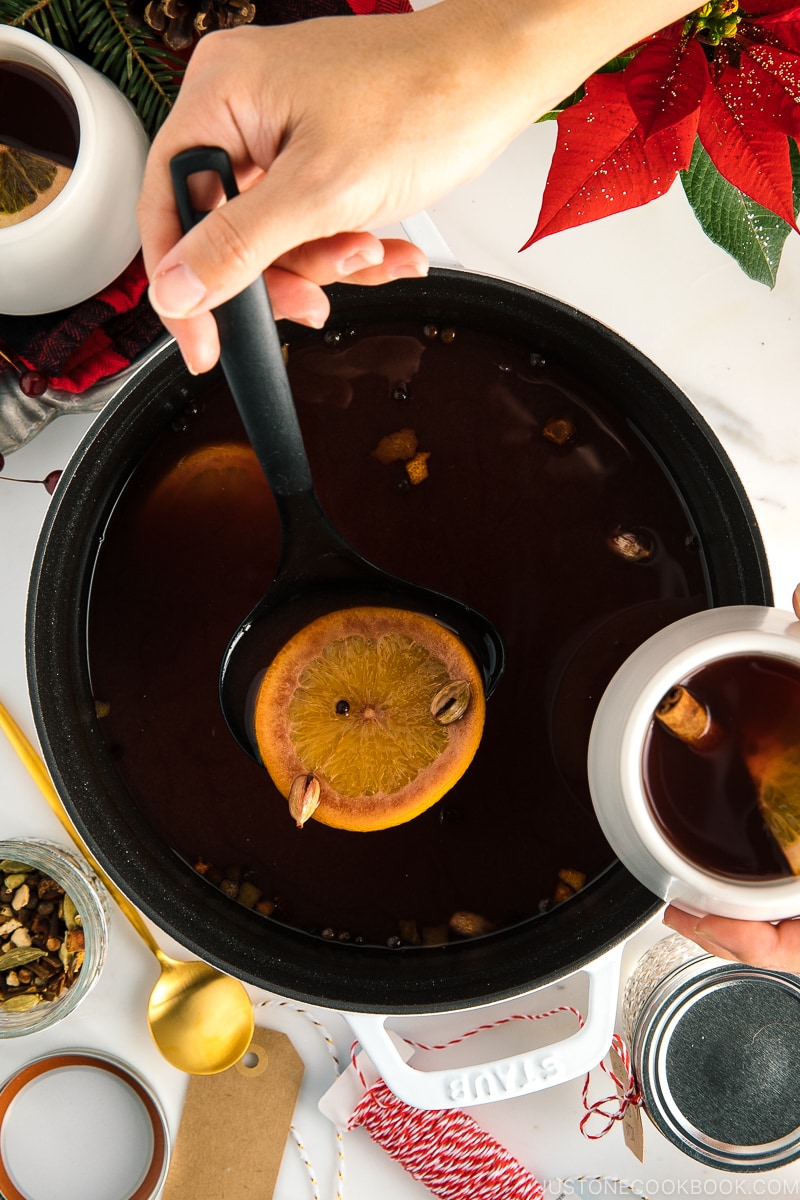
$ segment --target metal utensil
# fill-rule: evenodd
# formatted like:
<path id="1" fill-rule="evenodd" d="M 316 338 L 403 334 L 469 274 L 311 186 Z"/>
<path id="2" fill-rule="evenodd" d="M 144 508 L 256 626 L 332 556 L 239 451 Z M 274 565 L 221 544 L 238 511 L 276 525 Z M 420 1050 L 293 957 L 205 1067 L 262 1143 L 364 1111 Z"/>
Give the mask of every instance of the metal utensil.
<path id="1" fill-rule="evenodd" d="M 89 852 L 71 823 L 39 755 L 4 706 L 0 703 L 0 726 L 53 812 L 105 885 L 120 909 L 159 962 L 161 973 L 151 993 L 148 1005 L 148 1023 L 153 1039 L 163 1055 L 172 1065 L 189 1074 L 204 1075 L 220 1072 L 238 1061 L 247 1051 L 254 1029 L 254 1016 L 252 1004 L 241 982 L 202 961 L 178 961 L 162 951 L 140 913 L 111 881 Z"/>
<path id="2" fill-rule="evenodd" d="M 325 612 L 360 605 L 388 606 L 428 614 L 455 633 L 471 653 L 482 673 L 485 695 L 490 696 L 505 666 L 505 647 L 501 635 L 488 619 L 461 601 L 389 575 L 359 555 L 332 526 L 315 493 L 277 330 L 263 278 L 215 310 L 220 337 L 222 367 L 246 430 L 276 500 L 282 531 L 282 555 L 271 587 L 234 633 L 223 659 L 220 680 L 221 705 L 229 727 L 241 746 L 253 757 L 260 760 L 251 726 L 252 686 L 277 652 L 294 633 Z M 186 232 L 207 214 L 195 212 L 187 183 L 192 175 L 208 171 L 218 174 L 228 200 L 239 194 L 227 152 L 215 147 L 196 147 L 176 155 L 171 162 L 172 180 L 182 224 Z"/>

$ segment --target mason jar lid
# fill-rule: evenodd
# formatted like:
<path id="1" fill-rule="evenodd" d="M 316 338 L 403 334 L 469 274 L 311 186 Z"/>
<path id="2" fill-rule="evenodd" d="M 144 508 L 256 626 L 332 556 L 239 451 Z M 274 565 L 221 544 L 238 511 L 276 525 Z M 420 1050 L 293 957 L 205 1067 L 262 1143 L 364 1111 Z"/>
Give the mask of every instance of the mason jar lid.
<path id="1" fill-rule="evenodd" d="M 0 1086 L 0 1194 L 8 1200 L 154 1200 L 161 1194 L 166 1178 L 170 1155 L 169 1130 L 160 1102 L 146 1082 L 126 1063 L 98 1050 L 63 1050 L 26 1064 Z"/>
<path id="2" fill-rule="evenodd" d="M 800 976 L 732 963 L 708 967 L 708 957 L 676 967 L 656 986 L 641 1011 L 633 1034 L 632 1061 L 649 1118 L 671 1142 L 698 1162 L 724 1170 L 754 1172 L 777 1168 L 800 1157 Z"/>

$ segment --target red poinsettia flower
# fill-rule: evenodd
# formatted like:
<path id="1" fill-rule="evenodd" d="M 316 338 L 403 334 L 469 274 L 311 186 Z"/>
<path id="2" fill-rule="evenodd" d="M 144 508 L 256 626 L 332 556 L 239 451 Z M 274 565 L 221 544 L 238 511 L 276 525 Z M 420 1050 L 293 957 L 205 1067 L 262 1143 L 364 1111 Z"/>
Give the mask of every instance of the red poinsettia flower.
<path id="1" fill-rule="evenodd" d="M 696 136 L 720 173 L 730 184 L 795 227 L 789 138 L 800 139 L 800 4 L 787 0 L 725 0 L 714 0 L 643 42 L 621 72 L 595 74 L 587 81 L 583 98 L 558 117 L 558 136 L 536 229 L 523 249 L 549 234 L 647 203 L 668 190 L 679 171 L 688 167 Z"/>

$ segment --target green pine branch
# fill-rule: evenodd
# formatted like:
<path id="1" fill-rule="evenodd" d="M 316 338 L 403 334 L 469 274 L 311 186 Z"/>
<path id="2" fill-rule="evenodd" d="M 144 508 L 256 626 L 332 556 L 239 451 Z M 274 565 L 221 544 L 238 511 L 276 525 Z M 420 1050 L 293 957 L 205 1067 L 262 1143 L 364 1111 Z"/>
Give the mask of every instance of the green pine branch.
<path id="1" fill-rule="evenodd" d="M 6 0 L 0 0 L 0 19 L 3 23 L 24 29 L 63 49 L 76 53 L 79 40 L 79 30 L 74 9 L 69 0 Z"/>
<path id="2" fill-rule="evenodd" d="M 119 88 L 133 105 L 150 135 L 154 135 L 168 114 L 177 93 L 185 63 L 165 47 L 149 29 L 135 27 L 126 20 L 126 0 L 0 0 L 0 20 L 38 35 L 54 45 L 73 53 L 97 69 Z"/>
<path id="3" fill-rule="evenodd" d="M 147 28 L 137 28 L 126 22 L 126 6 L 124 0 L 77 0 L 76 7 L 81 18 L 82 36 L 92 55 L 92 65 L 115 83 L 134 105 L 150 135 L 154 134 L 168 114 L 178 90 L 184 62 L 171 52 Z"/>

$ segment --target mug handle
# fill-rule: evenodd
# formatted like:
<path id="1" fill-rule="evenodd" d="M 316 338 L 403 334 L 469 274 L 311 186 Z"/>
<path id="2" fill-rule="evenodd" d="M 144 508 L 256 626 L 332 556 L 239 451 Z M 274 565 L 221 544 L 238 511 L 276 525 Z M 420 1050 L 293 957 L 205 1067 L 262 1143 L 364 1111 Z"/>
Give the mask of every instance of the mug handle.
<path id="1" fill-rule="evenodd" d="M 386 1015 L 367 1013 L 343 1013 L 356 1038 L 386 1084 L 398 1098 L 413 1107 L 423 1109 L 454 1109 L 530 1094 L 583 1075 L 599 1064 L 610 1048 L 615 1027 L 622 946 L 618 946 L 581 969 L 589 976 L 588 1010 L 584 1024 L 577 1033 L 555 1044 L 474 1066 L 421 1071 L 403 1060 L 385 1027 Z"/>

